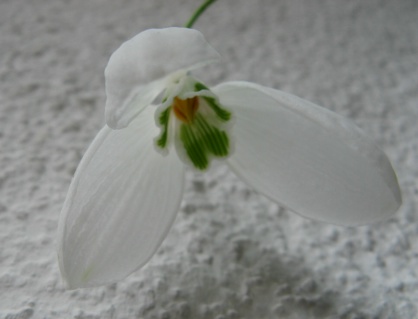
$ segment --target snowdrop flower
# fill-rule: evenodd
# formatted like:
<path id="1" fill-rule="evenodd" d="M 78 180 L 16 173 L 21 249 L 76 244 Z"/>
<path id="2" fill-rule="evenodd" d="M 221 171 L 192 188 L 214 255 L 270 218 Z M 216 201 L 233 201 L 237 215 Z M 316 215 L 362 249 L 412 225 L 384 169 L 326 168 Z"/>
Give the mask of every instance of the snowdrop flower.
<path id="1" fill-rule="evenodd" d="M 61 274 L 70 288 L 96 286 L 122 279 L 145 264 L 159 247 L 174 221 L 182 199 L 185 167 L 206 171 L 214 159 L 224 160 L 234 173 L 256 190 L 278 203 L 306 217 L 340 225 L 357 225 L 379 221 L 392 215 L 401 204 L 401 196 L 396 176 L 386 156 L 347 119 L 302 99 L 280 91 L 247 82 L 228 82 L 210 88 L 189 74 L 192 70 L 218 60 L 219 55 L 197 30 L 183 28 L 165 28 L 144 31 L 122 45 L 111 57 L 105 72 L 107 100 L 106 107 L 106 125 L 98 134 L 85 154 L 74 176 L 61 214 L 58 251 Z"/>

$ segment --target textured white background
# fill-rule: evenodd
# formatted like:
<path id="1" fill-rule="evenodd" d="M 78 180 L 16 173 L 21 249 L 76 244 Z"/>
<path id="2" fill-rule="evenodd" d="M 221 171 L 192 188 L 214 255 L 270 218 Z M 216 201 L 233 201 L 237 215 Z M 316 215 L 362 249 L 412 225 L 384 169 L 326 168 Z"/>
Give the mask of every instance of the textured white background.
<path id="1" fill-rule="evenodd" d="M 242 0 L 218 1 L 195 25 L 224 57 L 224 64 L 207 67 L 196 74 L 209 85 L 228 80 L 247 80 L 291 92 L 351 118 L 386 151 L 397 171 L 405 203 L 396 216 L 389 221 L 368 227 L 343 228 L 306 220 L 281 208 L 253 192 L 222 165 L 217 165 L 205 176 L 188 171 L 185 197 L 175 224 L 161 248 L 148 265 L 120 283 L 93 289 L 65 291 L 60 280 L 55 253 L 55 239 L 58 216 L 73 173 L 83 153 L 104 122 L 104 68 L 111 53 L 124 41 L 146 28 L 182 25 L 198 5 L 197 0 L 30 0 L 0 0 L 0 318 L 14 319 L 43 318 L 107 319 L 112 318 L 180 319 L 287 318 L 418 318 L 418 181 L 418 0 Z"/>

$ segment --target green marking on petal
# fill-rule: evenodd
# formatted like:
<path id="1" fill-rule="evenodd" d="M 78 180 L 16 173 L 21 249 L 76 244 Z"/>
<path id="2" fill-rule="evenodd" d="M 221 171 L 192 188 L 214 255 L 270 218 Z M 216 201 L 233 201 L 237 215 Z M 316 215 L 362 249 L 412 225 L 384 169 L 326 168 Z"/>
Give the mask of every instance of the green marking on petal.
<path id="1" fill-rule="evenodd" d="M 221 120 L 226 121 L 224 122 L 229 121 L 231 117 L 231 113 L 223 108 L 219 105 L 215 98 L 203 96 L 201 97 L 206 101 L 209 106 Z M 195 85 L 195 90 L 197 91 L 206 90 L 210 90 L 205 85 L 199 82 L 198 81 Z"/>
<path id="2" fill-rule="evenodd" d="M 204 83 L 196 82 L 195 85 L 195 91 L 208 90 L 210 89 L 203 84 Z"/>
<path id="3" fill-rule="evenodd" d="M 168 135 L 168 125 L 170 116 L 170 112 L 171 108 L 169 107 L 160 114 L 159 118 L 159 122 L 162 127 L 162 132 L 160 136 L 157 140 L 156 142 L 159 147 L 164 148 L 166 147 Z"/>
<path id="4" fill-rule="evenodd" d="M 223 157 L 228 155 L 229 141 L 227 134 L 223 131 L 220 130 L 214 126 L 209 125 L 205 119 L 201 116 L 196 116 L 196 124 L 202 132 L 202 139 L 205 144 L 210 152 L 214 155 L 218 157 Z"/>
<path id="5" fill-rule="evenodd" d="M 230 148 L 229 139 L 227 133 L 208 123 L 204 117 L 200 114 L 197 114 L 193 123 L 191 124 L 182 124 L 180 128 L 180 138 L 186 151 L 187 155 L 195 167 L 200 170 L 208 169 L 210 157 L 226 157 L 229 153 Z"/>
<path id="6" fill-rule="evenodd" d="M 167 126 L 168 125 L 169 117 L 170 108 L 168 108 L 160 114 L 159 119 L 159 123 L 164 126 Z"/>
<path id="7" fill-rule="evenodd" d="M 204 170 L 208 168 L 209 162 L 208 155 L 205 151 L 204 146 L 197 137 L 193 131 L 191 126 L 186 124 L 182 124 L 180 128 L 180 138 L 182 141 L 186 151 L 189 158 L 197 169 Z"/>
<path id="8" fill-rule="evenodd" d="M 203 98 L 208 104 L 212 109 L 218 117 L 224 121 L 226 121 L 230 120 L 231 116 L 231 113 L 222 108 L 216 101 L 214 98 L 207 97 L 203 97 Z"/>

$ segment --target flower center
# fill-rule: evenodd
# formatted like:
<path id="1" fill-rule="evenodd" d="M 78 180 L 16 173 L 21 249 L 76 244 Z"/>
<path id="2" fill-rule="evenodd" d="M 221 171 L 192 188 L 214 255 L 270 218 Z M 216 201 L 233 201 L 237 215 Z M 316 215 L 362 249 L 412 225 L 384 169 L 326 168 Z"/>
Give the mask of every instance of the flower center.
<path id="1" fill-rule="evenodd" d="M 199 101 L 197 96 L 195 96 L 195 97 L 184 100 L 180 99 L 177 97 L 175 97 L 172 106 L 174 113 L 178 119 L 185 123 L 192 123 L 192 122 L 199 107 Z"/>
<path id="2" fill-rule="evenodd" d="M 161 105 L 156 116 L 156 123 L 161 129 L 160 135 L 154 139 L 155 147 L 164 155 L 168 153 L 168 146 L 173 141 L 177 151 L 177 155 L 187 164 L 201 171 L 207 170 L 212 159 L 216 158 L 221 159 L 227 158 L 231 153 L 231 146 L 232 142 L 230 134 L 231 125 L 229 122 L 233 114 L 227 109 L 221 105 L 218 99 L 210 90 L 210 89 L 190 76 L 186 76 L 173 84 L 175 86 L 167 88 Z"/>

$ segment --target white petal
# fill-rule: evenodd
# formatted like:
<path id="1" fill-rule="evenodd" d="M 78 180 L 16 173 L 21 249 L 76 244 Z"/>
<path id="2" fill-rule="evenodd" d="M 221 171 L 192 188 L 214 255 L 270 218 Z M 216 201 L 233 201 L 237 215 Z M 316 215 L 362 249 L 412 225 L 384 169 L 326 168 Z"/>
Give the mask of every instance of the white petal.
<path id="1" fill-rule="evenodd" d="M 153 139 L 158 133 L 153 120 L 153 110 L 151 106 L 143 112 L 125 129 L 116 131 L 104 126 L 82 159 L 71 185 L 60 217 L 58 254 L 61 272 L 65 281 L 70 288 L 94 286 L 112 282 L 122 279 L 146 263 L 161 244 L 174 220 L 179 207 L 183 191 L 184 177 L 184 167 L 173 151 L 164 158 L 154 150 Z"/>
<path id="2" fill-rule="evenodd" d="M 140 112 L 142 107 L 148 105 L 164 87 L 165 81 L 160 81 L 180 70 L 184 75 L 187 71 L 218 60 L 220 56 L 206 41 L 201 33 L 192 29 L 171 27 L 163 29 L 150 29 L 140 33 L 120 46 L 111 56 L 105 71 L 107 101 L 106 106 L 106 114 L 107 124 L 113 128 L 122 128 L 127 126 L 134 116 Z M 147 94 L 148 84 L 158 80 L 158 85 L 152 84 L 153 92 Z M 133 100 L 137 101 L 136 110 L 131 110 Z"/>
<path id="3" fill-rule="evenodd" d="M 229 161 L 230 166 L 240 177 L 262 193 L 281 204 L 306 217 L 341 225 L 358 225 L 382 220 L 392 215 L 401 204 L 401 196 L 396 176 L 386 155 L 350 121 L 328 110 L 286 93 L 245 82 L 232 82 L 213 88 L 213 92 L 218 95 L 222 104 L 232 109 L 237 120 L 233 132 L 236 139 L 236 149 Z"/>
<path id="4" fill-rule="evenodd" d="M 152 82 L 145 85 L 139 86 L 129 92 L 128 89 L 121 89 L 114 94 L 110 93 L 111 90 L 107 87 L 111 84 L 106 83 L 107 93 L 107 98 L 105 114 L 107 125 L 113 129 L 121 129 L 127 127 L 135 117 L 154 101 L 158 95 L 162 92 L 167 85 L 167 79 L 161 79 Z M 126 93 L 125 100 L 122 102 L 118 95 L 122 92 Z M 126 83 L 126 88 L 130 87 L 130 83 Z M 122 81 L 117 85 L 123 86 Z"/>

